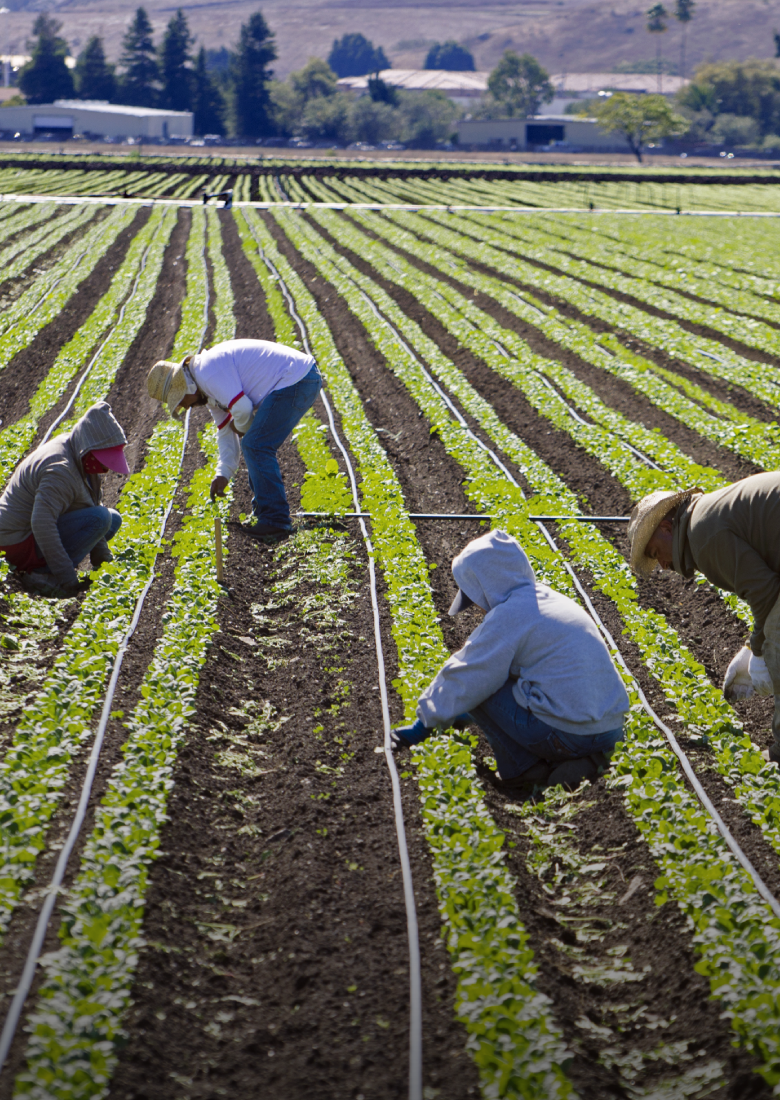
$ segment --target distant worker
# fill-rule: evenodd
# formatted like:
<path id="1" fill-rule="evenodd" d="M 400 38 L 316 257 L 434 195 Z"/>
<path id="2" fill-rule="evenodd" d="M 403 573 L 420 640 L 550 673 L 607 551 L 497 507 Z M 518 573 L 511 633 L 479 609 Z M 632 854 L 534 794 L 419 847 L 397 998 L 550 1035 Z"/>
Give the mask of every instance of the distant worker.
<path id="1" fill-rule="evenodd" d="M 173 416 L 182 417 L 189 407 L 207 405 L 218 428 L 219 459 L 210 497 L 222 496 L 236 472 L 243 452 L 253 493 L 254 523 L 241 528 L 253 538 L 271 541 L 288 536 L 292 529 L 290 512 L 276 452 L 314 402 L 323 384 L 314 358 L 286 345 L 260 340 L 241 339 L 224 342 L 198 354 L 187 356 L 181 364 L 160 360 L 148 374 L 148 395 L 166 405 Z"/>
<path id="2" fill-rule="evenodd" d="M 780 472 L 770 472 L 748 477 L 707 495 L 697 488 L 678 492 L 658 490 L 642 499 L 633 509 L 628 529 L 631 567 L 640 575 L 648 575 L 658 566 L 691 579 L 697 569 L 717 588 L 737 594 L 749 604 L 755 625 L 748 645 L 740 649 L 728 667 L 722 689 L 729 702 L 755 694 L 768 697 L 774 695 L 773 743 L 765 754 L 766 758 L 780 764 Z"/>
<path id="3" fill-rule="evenodd" d="M 418 701 L 416 723 L 392 731 L 397 748 L 421 742 L 438 728 L 472 721 L 480 727 L 494 751 L 499 776 L 488 776 L 499 789 L 530 792 L 536 786 L 563 784 L 572 789 L 607 767 L 613 747 L 623 738 L 623 723 L 629 707 L 628 694 L 592 619 L 572 599 L 537 581 L 521 544 L 504 532 L 496 529 L 469 543 L 451 564 L 459 591 L 448 613 L 454 616 L 473 604 L 487 613 L 460 650 L 452 655 Z"/>
<path id="4" fill-rule="evenodd" d="M 69 432 L 58 435 L 36 449 L 19 464 L 0 499 L 0 550 L 19 573 L 21 582 L 28 591 L 51 597 L 71 597 L 88 588 L 90 579 L 78 579 L 77 566 L 88 554 L 93 568 L 113 560 L 108 544 L 122 525 L 119 512 L 102 505 L 101 477 L 110 470 L 125 475 L 129 473 L 124 451 L 126 437 L 107 403 L 101 402 L 89 408 Z"/>

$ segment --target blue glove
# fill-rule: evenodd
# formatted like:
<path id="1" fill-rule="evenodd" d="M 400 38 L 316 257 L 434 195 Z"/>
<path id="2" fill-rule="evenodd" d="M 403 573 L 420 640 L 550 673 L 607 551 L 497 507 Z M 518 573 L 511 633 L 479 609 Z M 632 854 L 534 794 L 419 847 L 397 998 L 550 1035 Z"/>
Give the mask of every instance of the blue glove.
<path id="1" fill-rule="evenodd" d="M 398 727 L 391 730 L 391 736 L 392 746 L 394 750 L 411 747 L 412 745 L 419 744 L 430 736 L 433 730 L 426 728 L 419 719 L 412 725 Z"/>

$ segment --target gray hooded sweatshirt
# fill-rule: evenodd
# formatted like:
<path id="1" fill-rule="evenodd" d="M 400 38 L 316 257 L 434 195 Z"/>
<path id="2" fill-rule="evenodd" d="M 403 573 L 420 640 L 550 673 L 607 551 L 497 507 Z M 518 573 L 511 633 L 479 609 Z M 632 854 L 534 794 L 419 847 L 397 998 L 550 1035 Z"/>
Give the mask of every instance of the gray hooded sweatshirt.
<path id="1" fill-rule="evenodd" d="M 90 451 L 106 449 L 127 443 L 126 437 L 107 403 L 100 402 L 93 406 L 79 419 L 70 432 L 59 435 L 36 449 L 19 464 L 0 499 L 0 546 L 13 546 L 29 537 L 31 533 L 57 584 L 64 585 L 78 582 L 77 572 L 62 544 L 56 522 L 66 512 L 97 505 L 102 500 L 99 476 L 85 474 L 80 459 Z"/>
<path id="2" fill-rule="evenodd" d="M 452 564 L 453 577 L 461 590 L 488 613 L 461 650 L 450 658 L 419 700 L 417 715 L 426 727 L 444 726 L 461 713 L 469 712 L 511 681 L 517 703 L 554 728 L 571 735 L 593 735 L 621 728 L 630 705 L 626 691 L 593 620 L 573 600 L 536 581 L 532 567 L 518 542 L 503 531 L 495 530 L 469 543 Z"/>

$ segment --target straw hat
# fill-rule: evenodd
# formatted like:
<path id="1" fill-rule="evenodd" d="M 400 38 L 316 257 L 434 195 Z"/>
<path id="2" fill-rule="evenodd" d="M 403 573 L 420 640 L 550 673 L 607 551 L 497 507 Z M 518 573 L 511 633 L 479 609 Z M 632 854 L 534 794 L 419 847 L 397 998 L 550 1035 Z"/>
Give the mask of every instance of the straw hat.
<path id="1" fill-rule="evenodd" d="M 183 368 L 191 357 L 187 357 L 181 365 L 170 361 L 159 361 L 152 367 L 147 378 L 148 393 L 151 398 L 167 405 L 170 413 L 176 415 L 177 408 L 182 400 L 187 394 L 196 392 L 197 388 L 194 381 L 189 381 Z"/>
<path id="2" fill-rule="evenodd" d="M 632 510 L 627 532 L 630 545 L 630 566 L 638 575 L 649 575 L 659 563 L 645 554 L 646 547 L 662 520 L 681 503 L 694 494 L 703 492 L 698 486 L 677 492 L 660 490 L 648 495 L 638 502 Z"/>

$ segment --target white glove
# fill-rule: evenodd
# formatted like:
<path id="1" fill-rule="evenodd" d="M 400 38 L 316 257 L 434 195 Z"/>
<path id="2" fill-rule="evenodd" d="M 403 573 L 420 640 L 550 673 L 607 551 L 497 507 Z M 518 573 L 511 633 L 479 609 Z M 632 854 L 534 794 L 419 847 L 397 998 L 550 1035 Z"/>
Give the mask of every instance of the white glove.
<path id="1" fill-rule="evenodd" d="M 730 702 L 747 698 L 753 695 L 755 690 L 749 669 L 750 661 L 755 659 L 748 647 L 742 647 L 733 658 L 728 666 L 723 685 L 723 692 L 726 699 Z"/>
<path id="2" fill-rule="evenodd" d="M 751 652 L 749 660 L 748 669 L 753 689 L 758 696 L 765 697 L 772 696 L 775 694 L 773 682 L 767 668 L 764 658 L 756 656 Z"/>

